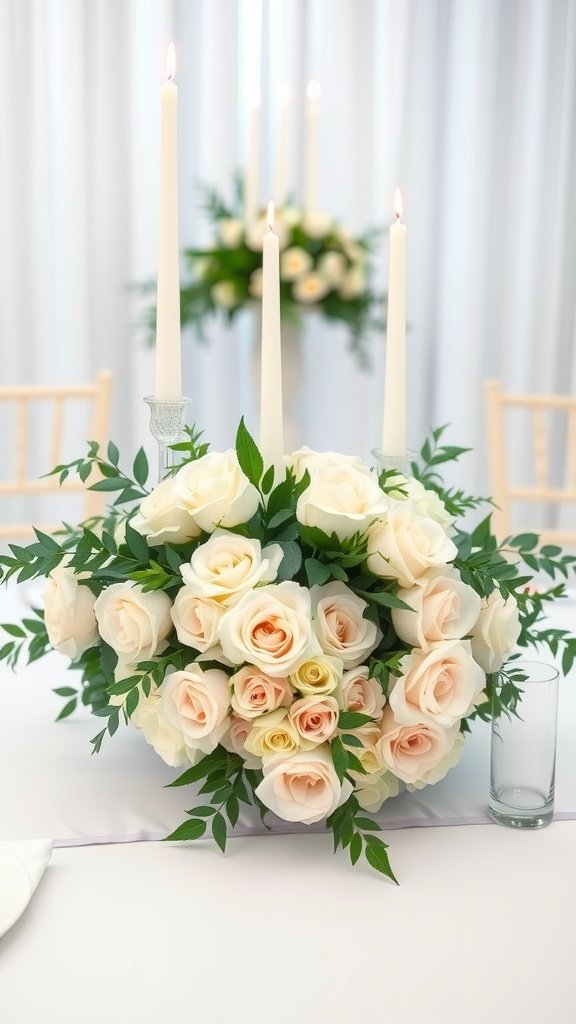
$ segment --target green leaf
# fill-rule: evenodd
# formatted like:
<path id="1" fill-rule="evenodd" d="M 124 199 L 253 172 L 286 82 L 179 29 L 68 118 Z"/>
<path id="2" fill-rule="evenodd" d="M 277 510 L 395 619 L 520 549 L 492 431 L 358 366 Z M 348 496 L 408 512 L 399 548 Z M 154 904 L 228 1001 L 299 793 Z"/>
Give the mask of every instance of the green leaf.
<path id="1" fill-rule="evenodd" d="M 172 833 L 166 837 L 164 841 L 190 841 L 199 839 L 206 832 L 206 822 L 198 819 L 192 819 L 183 823 Z"/>
<path id="2" fill-rule="evenodd" d="M 62 688 L 57 688 L 52 691 L 59 696 L 64 697 L 76 697 L 78 692 L 74 688 L 68 687 L 60 687 Z"/>
<path id="3" fill-rule="evenodd" d="M 262 479 L 261 488 L 264 495 L 268 495 L 273 487 L 274 481 L 274 467 L 270 466 L 266 471 Z"/>
<path id="4" fill-rule="evenodd" d="M 284 556 L 278 570 L 277 577 L 277 581 L 288 580 L 292 580 L 299 570 L 302 563 L 302 554 L 301 549 L 297 542 L 293 541 L 285 541 L 281 543 L 284 554 Z"/>
<path id="5" fill-rule="evenodd" d="M 55 721 L 60 721 L 72 714 L 75 710 L 77 705 L 77 701 L 76 697 L 66 703 L 58 715 Z"/>
<path id="6" fill-rule="evenodd" d="M 364 831 L 372 831 L 379 832 L 382 830 L 380 825 L 376 822 L 369 818 L 363 817 L 355 817 L 355 823 L 356 827 Z"/>
<path id="7" fill-rule="evenodd" d="M 330 579 L 331 575 L 331 568 L 327 565 L 314 558 L 311 557 L 306 559 L 304 564 L 309 587 L 316 585 L 322 585 Z"/>
<path id="8" fill-rule="evenodd" d="M 206 777 L 217 768 L 222 767 L 226 764 L 227 758 L 227 753 L 221 748 L 216 748 L 215 751 L 201 759 L 197 764 L 186 770 L 175 780 L 168 784 L 167 788 L 177 787 L 190 784 Z"/>
<path id="9" fill-rule="evenodd" d="M 128 694 L 125 704 L 126 715 L 130 718 L 135 710 L 138 704 L 139 700 L 139 693 L 137 687 L 134 687 Z"/>
<path id="10" fill-rule="evenodd" d="M 26 638 L 26 632 L 19 626 L 15 624 L 5 624 L 1 626 L 5 632 L 12 636 L 22 639 Z"/>
<path id="11" fill-rule="evenodd" d="M 117 447 L 113 441 L 109 441 L 107 448 L 107 453 L 108 459 L 110 463 L 117 467 L 119 459 L 119 451 Z"/>
<path id="12" fill-rule="evenodd" d="M 390 878 L 396 884 L 398 884 L 397 880 L 394 875 L 388 857 L 386 845 L 376 837 L 371 835 L 365 835 L 366 846 L 365 855 L 368 862 L 373 868 Z"/>
<path id="13" fill-rule="evenodd" d="M 127 522 L 125 536 L 127 546 L 136 559 L 145 563 L 149 562 L 150 554 L 150 549 L 146 539 L 137 531 L 133 528 L 130 522 Z"/>
<path id="14" fill-rule="evenodd" d="M 203 817 L 212 817 L 216 811 L 216 807 L 205 805 L 200 805 L 202 806 L 195 807 L 186 813 L 192 816 Z"/>
<path id="15" fill-rule="evenodd" d="M 237 822 L 239 814 L 239 802 L 237 797 L 233 794 L 228 799 L 226 803 L 226 814 L 232 827 L 234 827 Z"/>
<path id="16" fill-rule="evenodd" d="M 215 816 L 212 822 L 212 834 L 215 841 L 223 853 L 225 853 L 227 837 L 227 828 L 225 819 L 219 811 Z"/>
<path id="17" fill-rule="evenodd" d="M 109 477 L 97 481 L 88 488 L 90 491 L 106 492 L 110 492 L 123 490 L 126 485 L 126 480 L 121 477 Z"/>
<path id="18" fill-rule="evenodd" d="M 354 729 L 373 721 L 372 717 L 358 712 L 345 711 L 341 711 L 339 715 L 338 724 L 338 728 L 346 730 L 350 729 Z"/>
<path id="19" fill-rule="evenodd" d="M 331 746 L 332 757 L 336 773 L 341 784 L 343 780 L 348 767 L 348 755 L 339 737 L 335 737 L 332 741 Z"/>
<path id="20" fill-rule="evenodd" d="M 401 609 L 413 611 L 413 608 L 395 595 L 387 591 L 366 592 L 357 590 L 356 593 L 367 601 L 372 602 L 384 607 Z"/>
<path id="21" fill-rule="evenodd" d="M 363 843 L 362 842 L 362 838 L 358 832 L 355 832 L 351 840 L 349 850 L 352 865 L 356 864 L 362 852 Z"/>
<path id="22" fill-rule="evenodd" d="M 343 743 L 348 746 L 358 748 L 362 748 L 364 745 L 360 737 L 354 735 L 348 734 L 343 734 L 341 738 Z"/>
<path id="23" fill-rule="evenodd" d="M 147 457 L 143 448 L 140 448 L 133 462 L 133 474 L 136 481 L 140 486 L 144 486 L 148 478 L 149 468 Z"/>
<path id="24" fill-rule="evenodd" d="M 240 466 L 244 474 L 255 487 L 259 487 L 260 482 L 264 469 L 262 457 L 256 444 L 247 429 L 244 422 L 244 418 L 242 417 L 238 429 L 236 437 L 236 452 Z"/>

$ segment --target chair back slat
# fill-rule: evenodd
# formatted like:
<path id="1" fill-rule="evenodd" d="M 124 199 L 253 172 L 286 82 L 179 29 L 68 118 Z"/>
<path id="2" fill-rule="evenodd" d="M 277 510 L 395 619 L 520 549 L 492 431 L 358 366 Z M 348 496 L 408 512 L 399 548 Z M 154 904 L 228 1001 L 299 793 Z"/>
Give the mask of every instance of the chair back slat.
<path id="1" fill-rule="evenodd" d="M 548 485 L 550 469 L 549 468 L 549 457 L 547 433 L 547 411 L 543 406 L 537 406 L 532 413 L 533 437 L 533 449 L 535 478 L 536 482 L 540 487 L 544 488 Z"/>
<path id="2" fill-rule="evenodd" d="M 29 406 L 28 399 L 24 396 L 17 398 L 16 407 L 16 429 L 15 448 L 16 480 L 21 484 L 26 483 L 27 468 L 28 446 Z"/>

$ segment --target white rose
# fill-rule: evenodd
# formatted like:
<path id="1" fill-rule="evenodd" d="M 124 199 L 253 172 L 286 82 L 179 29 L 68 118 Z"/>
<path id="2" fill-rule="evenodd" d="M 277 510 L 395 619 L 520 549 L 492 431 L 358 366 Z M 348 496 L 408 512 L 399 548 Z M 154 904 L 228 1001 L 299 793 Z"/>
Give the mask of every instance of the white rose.
<path id="1" fill-rule="evenodd" d="M 179 567 L 182 577 L 190 593 L 216 601 L 224 607 L 229 607 L 237 603 L 243 595 L 258 584 L 271 582 L 276 578 L 278 569 L 283 557 L 283 550 L 279 544 L 270 544 L 263 551 L 259 540 L 246 538 L 222 529 L 217 529 L 206 543 L 199 545 L 192 555 L 189 563 Z"/>
<path id="2" fill-rule="evenodd" d="M 407 497 L 412 503 L 415 513 L 421 516 L 429 518 L 438 523 L 445 531 L 449 532 L 455 520 L 448 512 L 443 502 L 435 491 L 427 488 L 419 481 L 414 478 L 409 477 L 404 488 L 407 492 Z"/>
<path id="3" fill-rule="evenodd" d="M 249 285 L 248 289 L 251 296 L 260 299 L 263 293 L 263 273 L 262 268 L 258 268 L 253 271 L 250 277 Z"/>
<path id="4" fill-rule="evenodd" d="M 421 722 L 431 722 L 447 727 L 453 726 L 472 711 L 481 696 L 485 682 L 485 675 L 472 657 L 469 642 L 454 640 L 440 642 L 430 646 L 427 651 L 414 650 L 400 661 L 400 667 L 403 674 L 395 682 L 389 694 L 388 700 L 397 723 L 409 725 Z"/>
<path id="5" fill-rule="evenodd" d="M 237 294 L 234 282 L 227 280 L 215 283 L 211 288 L 210 293 L 213 300 L 216 304 L 226 309 L 232 309 L 237 305 L 239 300 Z"/>
<path id="6" fill-rule="evenodd" d="M 229 679 L 226 673 L 218 669 L 203 670 L 200 665 L 192 663 L 186 666 L 185 670 L 167 673 L 163 681 L 159 710 L 169 724 L 182 732 L 187 747 L 207 754 L 213 751 L 228 728 L 228 713 L 230 705 Z"/>
<path id="7" fill-rule="evenodd" d="M 219 634 L 225 656 L 234 664 L 251 663 L 271 676 L 285 676 L 296 670 L 301 663 L 320 652 L 320 646 L 312 630 L 310 596 L 308 590 L 293 582 L 285 581 L 279 584 L 260 587 L 244 595 L 238 604 L 225 613 L 220 623 Z"/>
<path id="8" fill-rule="evenodd" d="M 180 506 L 175 490 L 174 477 L 169 477 L 158 485 L 153 490 L 141 503 L 138 511 L 131 521 L 131 527 L 146 538 L 149 545 L 176 544 L 184 543 L 200 534 L 200 530 L 187 509 Z"/>
<path id="9" fill-rule="evenodd" d="M 378 644 L 383 635 L 375 623 L 362 616 L 368 603 L 352 592 L 346 584 L 335 581 L 322 586 L 311 587 L 311 593 L 315 631 L 323 651 L 327 654 L 341 658 L 347 668 L 356 668 Z"/>
<path id="10" fill-rule="evenodd" d="M 365 473 L 364 469 L 350 464 L 326 465 L 317 467 L 311 476 L 310 484 L 298 499 L 296 513 L 298 521 L 305 526 L 317 526 L 329 535 L 333 532 L 342 540 L 352 537 L 355 533 L 365 531 L 388 507 L 389 501 L 381 490 L 375 477 Z"/>
<path id="11" fill-rule="evenodd" d="M 286 464 L 291 470 L 296 480 L 300 480 L 307 469 L 311 476 L 318 468 L 329 466 L 338 467 L 344 464 L 351 465 L 366 476 L 373 477 L 369 468 L 363 464 L 362 459 L 358 456 L 332 452 L 316 452 L 304 446 L 291 454 L 285 457 Z"/>
<path id="12" fill-rule="evenodd" d="M 488 599 L 483 600 L 478 620 L 472 632 L 472 652 L 475 659 L 485 672 L 490 673 L 497 672 L 514 650 L 521 631 L 517 603 L 511 596 L 505 600 L 499 590 L 494 590 Z"/>
<path id="13" fill-rule="evenodd" d="M 151 659 L 172 629 L 171 602 L 167 595 L 160 591 L 144 592 L 141 586 L 135 583 L 116 583 L 104 590 L 96 600 L 94 608 L 100 634 L 105 642 L 111 646 L 117 654 L 134 663 Z"/>
<path id="14" fill-rule="evenodd" d="M 309 752 L 303 751 L 286 758 L 281 756 L 264 763 L 264 778 L 256 790 L 256 794 L 265 806 L 282 819 L 310 824 L 324 819 L 349 798 L 353 788 L 351 782 L 346 779 L 340 784 L 328 749 L 322 746 Z"/>
<path id="15" fill-rule="evenodd" d="M 382 735 L 378 745 L 384 764 L 395 776 L 408 784 L 428 784 L 426 780 L 432 777 L 451 750 L 458 737 L 458 726 L 447 729 L 430 722 L 411 725 L 403 725 L 395 722 L 391 707 L 387 706 L 384 710 L 382 726 Z"/>
<path id="16" fill-rule="evenodd" d="M 60 565 L 50 573 L 42 596 L 45 612 L 45 622 L 48 638 L 53 648 L 73 660 L 79 656 L 97 641 L 98 636 L 97 625 L 94 611 L 95 597 L 87 587 L 81 583 L 78 577 L 70 568 Z"/>
<path id="17" fill-rule="evenodd" d="M 351 300 L 363 295 L 366 289 L 366 275 L 364 269 L 361 265 L 353 265 L 345 274 L 338 290 L 341 297 L 346 300 Z"/>
<path id="18" fill-rule="evenodd" d="M 452 744 L 442 759 L 433 767 L 429 769 L 421 779 L 407 785 L 407 789 L 411 792 L 421 789 L 425 786 L 434 784 L 443 779 L 449 770 L 459 762 L 460 757 L 464 743 L 464 736 L 460 733 L 456 733 Z"/>
<path id="19" fill-rule="evenodd" d="M 443 640 L 461 639 L 470 633 L 479 616 L 481 601 L 479 595 L 467 584 L 463 583 L 457 570 L 452 567 L 430 570 L 412 587 L 399 590 L 397 596 L 409 606 L 411 610 L 393 608 L 391 614 L 395 631 L 401 640 L 414 647 L 426 648 L 429 644 Z"/>
<path id="20" fill-rule="evenodd" d="M 305 214 L 302 225 L 305 232 L 312 238 L 316 239 L 321 238 L 327 234 L 333 226 L 333 220 L 327 215 L 319 213 L 313 214 Z"/>
<path id="21" fill-rule="evenodd" d="M 332 288 L 337 287 L 342 281 L 343 276 L 347 266 L 347 261 L 342 253 L 335 251 L 327 251 L 319 258 L 317 266 L 318 273 L 329 283 Z"/>
<path id="22" fill-rule="evenodd" d="M 302 694 L 316 695 L 333 693 L 337 690 L 342 679 L 343 663 L 342 659 L 326 655 L 319 655 L 304 662 L 298 667 L 297 671 L 290 676 L 290 680 L 295 689 Z"/>
<path id="23" fill-rule="evenodd" d="M 170 725 L 159 711 L 159 705 L 161 698 L 161 690 L 155 689 L 147 698 L 144 694 L 140 694 L 139 702 L 130 719 L 132 725 L 142 731 L 145 738 L 166 764 L 176 767 L 186 763 L 194 762 L 198 757 L 200 752 L 188 750 L 181 730 Z"/>
<path id="24" fill-rule="evenodd" d="M 344 741 L 344 745 L 351 751 L 360 762 L 368 776 L 382 772 L 385 766 L 383 760 L 379 742 L 381 738 L 381 727 L 375 723 L 367 723 L 362 726 L 353 730 L 345 730 L 343 735 L 353 735 L 362 741 L 362 747 L 351 746 Z"/>
<path id="25" fill-rule="evenodd" d="M 202 531 L 212 533 L 217 526 L 230 527 L 247 522 L 257 510 L 259 499 L 258 491 L 249 481 L 240 468 L 235 451 L 231 449 L 223 453 L 209 453 L 197 460 L 183 466 L 174 476 L 175 492 L 182 507 L 187 509 Z"/>
<path id="26" fill-rule="evenodd" d="M 298 302 L 306 304 L 311 304 L 321 301 L 326 295 L 330 289 L 330 287 L 324 278 L 314 271 L 310 271 L 300 276 L 294 283 L 292 290 L 294 299 Z"/>
<path id="27" fill-rule="evenodd" d="M 340 693 L 340 704 L 344 710 L 356 712 L 367 715 L 376 720 L 380 720 L 386 699 L 382 687 L 377 679 L 370 678 L 368 666 L 362 665 L 346 672 L 343 677 Z"/>
<path id="28" fill-rule="evenodd" d="M 297 752 L 300 746 L 300 740 L 297 732 L 289 717 L 287 708 L 279 708 L 274 711 L 253 720 L 251 729 L 244 742 L 245 750 L 250 754 L 260 759 L 271 758 L 278 755 L 289 756 Z"/>
<path id="29" fill-rule="evenodd" d="M 457 549 L 440 525 L 433 520 L 414 515 L 410 503 L 406 501 L 392 503 L 384 516 L 370 527 L 368 534 L 368 567 L 374 575 L 397 579 L 401 587 L 405 588 L 413 585 L 432 568 L 450 563 L 457 555 Z"/>
<path id="30" fill-rule="evenodd" d="M 171 615 L 177 634 L 179 642 L 185 646 L 191 647 L 202 654 L 219 643 L 217 631 L 219 623 L 224 611 L 217 603 L 206 598 L 197 596 L 191 588 L 185 586 L 179 590 L 171 610 Z"/>
<path id="31" fill-rule="evenodd" d="M 389 771 L 384 770 L 380 773 L 365 776 L 352 772 L 355 784 L 354 791 L 360 807 L 366 811 L 372 813 L 379 811 L 386 799 L 397 796 L 400 788 L 399 780 Z"/>
<path id="32" fill-rule="evenodd" d="M 250 770 L 257 770 L 262 768 L 262 759 L 248 752 L 245 748 L 245 742 L 252 729 L 252 721 L 233 714 L 229 718 L 229 728 L 221 738 L 220 742 L 223 747 L 230 752 L 237 754 L 243 758 L 245 767 Z"/>
<path id="33" fill-rule="evenodd" d="M 273 677 L 253 666 L 247 665 L 234 674 L 230 680 L 233 690 L 231 705 L 236 714 L 245 719 L 253 719 L 290 703 L 292 696 L 292 691 L 288 677 Z"/>
<path id="34" fill-rule="evenodd" d="M 307 251 L 299 247 L 290 247 L 283 252 L 280 258 L 280 274 L 282 279 L 286 281 L 294 281 L 312 268 L 313 259 Z"/>
<path id="35" fill-rule="evenodd" d="M 223 245 L 227 248 L 236 248 L 240 245 L 243 235 L 243 222 L 235 218 L 221 218 L 218 222 L 218 235 Z"/>
<path id="36" fill-rule="evenodd" d="M 289 712 L 289 717 L 298 734 L 302 748 L 317 746 L 329 740 L 336 732 L 339 714 L 339 708 L 337 700 L 333 697 L 328 695 L 308 695 L 292 703 Z"/>

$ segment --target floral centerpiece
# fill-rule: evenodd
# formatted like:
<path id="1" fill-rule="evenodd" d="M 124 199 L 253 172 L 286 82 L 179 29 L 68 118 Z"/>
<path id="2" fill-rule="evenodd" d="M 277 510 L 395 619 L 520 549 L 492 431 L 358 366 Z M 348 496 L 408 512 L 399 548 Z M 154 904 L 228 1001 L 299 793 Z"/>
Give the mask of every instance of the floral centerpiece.
<path id="1" fill-rule="evenodd" d="M 471 721 L 517 710 L 523 676 L 515 666 L 514 648 L 543 643 L 561 655 L 565 673 L 576 659 L 576 639 L 540 622 L 547 603 L 564 595 L 564 581 L 576 560 L 553 545 L 539 549 L 536 534 L 522 534 L 497 544 L 487 515 L 471 533 L 464 529 L 461 517 L 483 501 L 442 486 L 437 467 L 465 450 L 441 444 L 441 429 L 424 445 L 410 477 L 370 469 L 357 457 L 300 449 L 287 459 L 286 478 L 276 483 L 242 421 L 233 450 L 212 453 L 193 430 L 177 448 L 183 461 L 156 488 L 146 490 L 147 463 L 141 450 L 128 477 L 120 468 L 118 449 L 111 443 L 104 454 L 92 443 L 86 458 L 56 469 L 62 481 L 73 470 L 85 481 L 96 468 L 101 478 L 92 488 L 117 494 L 111 515 L 50 537 L 38 531 L 36 541 L 0 557 L 5 578 L 47 577 L 43 606 L 18 624 L 7 624 L 0 658 L 15 666 L 21 657 L 36 660 L 53 647 L 69 657 L 77 683 L 55 689 L 66 701 L 59 718 L 70 714 L 81 700 L 105 725 L 92 740 L 94 751 L 125 722 L 137 728 L 167 764 L 184 769 L 171 785 L 199 787 L 198 803 L 167 839 L 194 840 L 210 831 L 222 850 L 243 802 L 257 808 L 265 821 L 272 816 L 306 825 L 324 821 L 354 864 L 363 854 L 373 868 L 395 879 L 374 813 L 404 785 L 410 790 L 437 783 L 457 762 Z M 547 591 L 529 586 L 532 571 L 546 572 L 553 582 Z"/>
<path id="2" fill-rule="evenodd" d="M 362 364 L 366 362 L 365 336 L 372 326 L 382 327 L 381 305 L 383 297 L 375 295 L 370 284 L 370 253 L 378 232 L 372 231 L 358 238 L 353 237 L 328 216 L 318 213 L 310 216 L 291 205 L 276 208 L 275 230 L 280 239 L 281 257 L 281 312 L 284 320 L 297 323 L 304 310 L 318 310 L 326 319 L 344 322 L 349 330 L 350 344 Z M 264 210 L 256 220 L 246 223 L 243 214 L 244 202 L 239 188 L 234 203 L 228 204 L 213 190 L 204 190 L 206 210 L 210 219 L 215 241 L 207 248 L 183 250 L 183 256 L 190 279 L 181 284 L 180 296 L 182 324 L 194 324 L 201 335 L 207 318 L 220 312 L 231 323 L 240 311 L 260 300 L 262 293 L 262 251 L 263 237 L 268 227 Z"/>

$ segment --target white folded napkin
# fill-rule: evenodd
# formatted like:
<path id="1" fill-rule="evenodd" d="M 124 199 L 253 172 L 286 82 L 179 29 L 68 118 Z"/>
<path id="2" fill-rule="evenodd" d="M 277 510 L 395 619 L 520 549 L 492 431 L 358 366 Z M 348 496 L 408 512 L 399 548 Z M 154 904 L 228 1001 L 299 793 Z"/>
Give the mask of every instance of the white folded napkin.
<path id="1" fill-rule="evenodd" d="M 51 840 L 26 840 L 22 841 L 0 841 L 0 936 L 6 933 L 19 918 L 28 904 L 41 878 L 51 856 L 52 844 Z"/>

